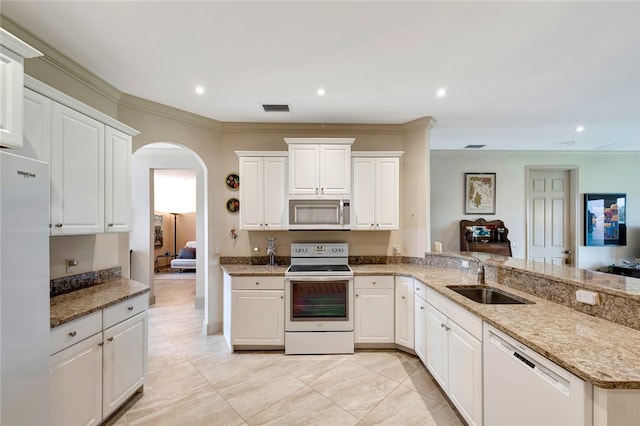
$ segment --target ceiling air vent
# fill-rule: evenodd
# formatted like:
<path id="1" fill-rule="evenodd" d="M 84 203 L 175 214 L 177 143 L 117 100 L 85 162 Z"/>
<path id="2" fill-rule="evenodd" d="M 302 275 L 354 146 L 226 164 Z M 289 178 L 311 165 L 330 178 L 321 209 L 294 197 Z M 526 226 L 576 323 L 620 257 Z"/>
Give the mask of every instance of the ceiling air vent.
<path id="1" fill-rule="evenodd" d="M 290 112 L 290 108 L 289 105 L 285 104 L 262 104 L 262 105 L 264 112 Z"/>
<path id="2" fill-rule="evenodd" d="M 471 144 L 464 147 L 464 149 L 479 149 L 484 147 L 487 145 L 475 145 Z"/>

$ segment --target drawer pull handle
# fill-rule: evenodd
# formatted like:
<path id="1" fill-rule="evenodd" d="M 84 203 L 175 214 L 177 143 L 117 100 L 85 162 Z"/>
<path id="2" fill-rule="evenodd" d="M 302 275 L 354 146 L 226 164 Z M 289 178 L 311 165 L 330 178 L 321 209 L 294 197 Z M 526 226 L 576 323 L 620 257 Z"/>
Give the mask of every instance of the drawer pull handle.
<path id="1" fill-rule="evenodd" d="M 71 337 L 75 337 L 77 334 L 77 332 L 76 331 L 72 331 L 67 334 Z"/>
<path id="2" fill-rule="evenodd" d="M 101 343 L 98 343 L 98 347 L 102 347 L 104 343 L 103 342 L 99 342 Z"/>
<path id="3" fill-rule="evenodd" d="M 130 311 L 131 311 L 135 308 L 133 306 L 129 306 L 127 309 Z"/>
<path id="4" fill-rule="evenodd" d="M 58 223 L 54 225 L 58 228 L 60 228 L 64 225 L 62 223 Z"/>
<path id="5" fill-rule="evenodd" d="M 405 297 L 405 296 L 401 296 L 401 297 L 404 301 Z"/>
<path id="6" fill-rule="evenodd" d="M 256 282 L 256 285 L 259 285 L 259 282 Z"/>
<path id="7" fill-rule="evenodd" d="M 373 285 L 377 285 L 376 284 L 375 280 L 374 282 L 372 282 Z"/>
<path id="8" fill-rule="evenodd" d="M 107 340 L 107 341 L 112 342 L 114 339 L 114 337 L 109 337 Z"/>

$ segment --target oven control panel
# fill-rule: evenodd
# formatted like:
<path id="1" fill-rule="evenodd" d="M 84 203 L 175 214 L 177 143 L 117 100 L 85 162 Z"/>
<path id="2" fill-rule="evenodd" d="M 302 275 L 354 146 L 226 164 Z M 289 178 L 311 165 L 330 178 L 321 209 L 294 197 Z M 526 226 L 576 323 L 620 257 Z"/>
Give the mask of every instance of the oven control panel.
<path id="1" fill-rule="evenodd" d="M 348 257 L 348 243 L 293 243 L 291 246 L 291 256 L 294 257 Z"/>

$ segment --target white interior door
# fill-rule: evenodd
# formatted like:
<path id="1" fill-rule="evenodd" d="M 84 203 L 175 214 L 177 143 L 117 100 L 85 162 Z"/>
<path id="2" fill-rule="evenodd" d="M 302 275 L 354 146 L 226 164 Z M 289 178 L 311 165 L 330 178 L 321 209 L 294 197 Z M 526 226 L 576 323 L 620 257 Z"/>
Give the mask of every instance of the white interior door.
<path id="1" fill-rule="evenodd" d="M 570 174 L 569 170 L 550 169 L 530 170 L 528 181 L 528 259 L 538 261 L 560 265 L 566 264 L 573 265 L 575 257 L 573 245 L 571 239 L 571 185 Z"/>

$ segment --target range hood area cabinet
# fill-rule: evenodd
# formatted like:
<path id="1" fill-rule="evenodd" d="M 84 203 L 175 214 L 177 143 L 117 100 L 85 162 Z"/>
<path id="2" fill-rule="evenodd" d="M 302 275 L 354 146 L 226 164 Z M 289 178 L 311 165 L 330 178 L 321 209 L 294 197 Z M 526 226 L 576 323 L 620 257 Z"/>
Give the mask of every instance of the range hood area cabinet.
<path id="1" fill-rule="evenodd" d="M 352 181 L 353 185 L 352 198 L 352 230 L 399 230 L 399 159 L 402 155 L 403 151 L 386 152 L 352 152 Z"/>
<path id="2" fill-rule="evenodd" d="M 289 178 L 288 187 L 290 197 L 311 196 L 315 198 L 338 198 L 349 199 L 351 190 L 351 146 L 356 138 L 284 138 L 288 145 L 289 169 Z"/>
<path id="3" fill-rule="evenodd" d="M 240 230 L 254 231 L 259 230 L 286 230 L 288 226 L 288 218 L 286 185 L 287 173 L 287 152 L 272 151 L 268 152 L 252 151 L 235 151 L 239 159 L 239 170 L 241 181 L 239 197 L 241 207 L 239 212 L 240 218 L 239 224 Z"/>
<path id="4" fill-rule="evenodd" d="M 50 219 L 51 235 L 72 235 L 129 232 L 131 221 L 131 177 L 132 137 L 137 131 L 90 107 L 30 77 L 25 75 L 24 102 L 24 146 L 15 150 L 16 154 L 50 163 L 51 193 Z"/>

